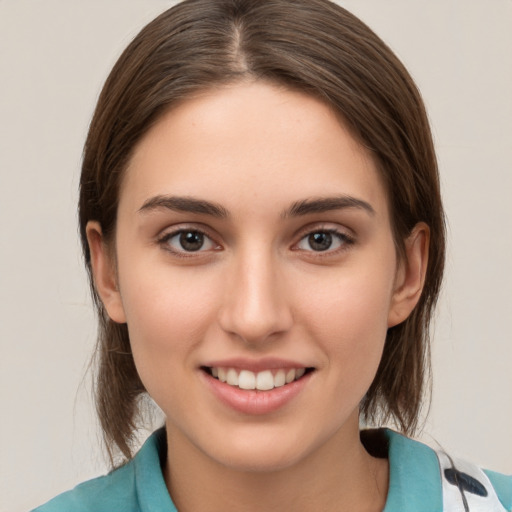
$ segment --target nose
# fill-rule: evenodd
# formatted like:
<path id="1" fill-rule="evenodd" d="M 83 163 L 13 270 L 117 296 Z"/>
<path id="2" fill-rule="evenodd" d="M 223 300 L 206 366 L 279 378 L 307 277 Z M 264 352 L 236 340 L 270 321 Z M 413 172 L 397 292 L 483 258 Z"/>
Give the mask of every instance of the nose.
<path id="1" fill-rule="evenodd" d="M 248 251 L 250 254 L 236 258 L 230 266 L 225 284 L 224 300 L 219 313 L 219 323 L 224 331 L 248 343 L 259 343 L 272 340 L 289 330 L 293 321 L 292 312 L 284 278 L 275 257 L 270 254 L 265 254 L 261 251 Z"/>

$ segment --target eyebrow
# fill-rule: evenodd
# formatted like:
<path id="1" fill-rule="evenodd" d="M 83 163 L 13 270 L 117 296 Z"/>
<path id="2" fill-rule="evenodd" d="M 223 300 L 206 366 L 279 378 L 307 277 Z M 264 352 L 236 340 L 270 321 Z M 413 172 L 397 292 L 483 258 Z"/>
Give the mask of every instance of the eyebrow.
<path id="1" fill-rule="evenodd" d="M 190 197 L 185 197 L 158 195 L 145 201 L 141 208 L 140 207 L 139 212 L 146 212 L 161 209 L 166 209 L 178 212 L 193 213 L 207 215 L 219 218 L 225 218 L 229 216 L 229 212 L 222 206 L 218 204 L 204 200 Z"/>
<path id="2" fill-rule="evenodd" d="M 371 204 L 363 200 L 347 195 L 340 196 L 301 200 L 292 204 L 291 207 L 282 213 L 282 218 L 303 216 L 309 214 L 320 213 L 349 208 L 361 209 L 373 216 L 376 213 Z"/>
<path id="3" fill-rule="evenodd" d="M 177 196 L 157 195 L 145 201 L 138 212 L 147 212 L 160 209 L 166 209 L 178 212 L 191 213 L 207 215 L 217 218 L 228 218 L 230 215 L 228 210 L 219 204 L 198 198 Z M 304 216 L 309 214 L 320 213 L 349 208 L 354 208 L 363 210 L 372 215 L 375 215 L 375 210 L 368 202 L 348 195 L 331 197 L 306 199 L 295 202 L 280 215 L 283 218 Z"/>

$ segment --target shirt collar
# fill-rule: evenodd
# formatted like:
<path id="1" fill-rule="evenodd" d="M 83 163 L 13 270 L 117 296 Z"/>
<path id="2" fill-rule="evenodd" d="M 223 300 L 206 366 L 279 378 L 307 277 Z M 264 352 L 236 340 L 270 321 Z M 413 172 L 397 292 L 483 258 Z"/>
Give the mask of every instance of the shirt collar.
<path id="1" fill-rule="evenodd" d="M 162 471 L 162 461 L 166 456 L 166 442 L 165 429 L 158 430 L 149 437 L 137 454 L 134 460 L 135 464 L 135 483 L 141 512 L 160 512 L 164 511 L 173 512 L 178 512 L 170 497 L 164 478 Z"/>
<path id="2" fill-rule="evenodd" d="M 386 504 L 383 512 L 402 512 L 406 510 L 413 510 L 417 512 L 439 512 L 443 511 L 442 500 L 442 492 L 439 465 L 435 452 L 427 446 L 388 429 L 384 429 L 384 434 L 389 446 L 388 454 L 390 469 L 389 486 Z M 166 444 L 165 429 L 160 429 L 150 436 L 138 453 L 134 460 L 136 485 L 140 508 L 142 512 L 160 512 L 164 510 L 171 512 L 178 512 L 168 493 L 161 467 L 162 459 L 166 457 Z"/>
<path id="3" fill-rule="evenodd" d="M 434 450 L 423 444 L 408 438 L 386 428 L 384 432 L 389 444 L 389 453 L 390 477 L 387 501 L 383 512 L 402 512 L 406 510 L 413 510 L 417 512 L 442 512 L 443 508 L 440 472 L 438 460 Z"/>

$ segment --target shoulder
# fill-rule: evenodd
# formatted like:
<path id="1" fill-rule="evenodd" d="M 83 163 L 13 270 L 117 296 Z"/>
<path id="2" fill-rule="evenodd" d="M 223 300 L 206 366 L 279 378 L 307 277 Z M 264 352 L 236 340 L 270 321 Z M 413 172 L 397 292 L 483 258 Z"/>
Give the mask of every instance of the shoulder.
<path id="1" fill-rule="evenodd" d="M 161 468 L 161 459 L 165 454 L 165 432 L 161 430 L 150 436 L 134 458 L 125 465 L 104 476 L 83 483 L 51 500 L 47 503 L 37 508 L 32 512 L 103 512 L 107 511 L 144 512 L 151 510 L 161 510 L 176 511 L 167 490 Z"/>
<path id="2" fill-rule="evenodd" d="M 507 508 L 507 510 L 512 511 L 512 475 L 506 475 L 489 470 L 484 470 L 484 471 L 492 484 L 498 495 L 500 499 Z"/>
<path id="3" fill-rule="evenodd" d="M 47 503 L 37 508 L 32 512 L 88 512 L 104 510 L 122 510 L 128 512 L 138 512 L 135 482 L 135 474 L 133 460 L 124 466 L 104 476 L 93 479 L 83 483 L 51 500 Z"/>
<path id="4" fill-rule="evenodd" d="M 390 495 L 394 486 L 396 496 L 400 495 L 404 498 L 411 499 L 411 490 L 422 501 L 430 504 L 432 510 L 467 510 L 466 506 L 471 510 L 484 510 L 490 512 L 512 512 L 512 476 L 485 470 L 472 463 L 453 457 L 441 450 L 435 450 L 424 444 L 410 439 L 390 430 L 384 430 L 388 443 L 390 467 Z"/>

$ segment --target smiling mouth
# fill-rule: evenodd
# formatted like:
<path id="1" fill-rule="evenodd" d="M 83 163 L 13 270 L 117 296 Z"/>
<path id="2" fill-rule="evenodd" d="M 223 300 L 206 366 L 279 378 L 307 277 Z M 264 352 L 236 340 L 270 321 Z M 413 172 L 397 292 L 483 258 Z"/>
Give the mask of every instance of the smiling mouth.
<path id="1" fill-rule="evenodd" d="M 314 371 L 314 368 L 295 368 L 268 370 L 264 370 L 259 372 L 255 372 L 245 369 L 241 370 L 236 368 L 214 367 L 204 366 L 200 368 L 213 378 L 234 387 L 244 390 L 255 390 L 266 391 L 285 386 L 300 379 L 305 375 Z"/>

